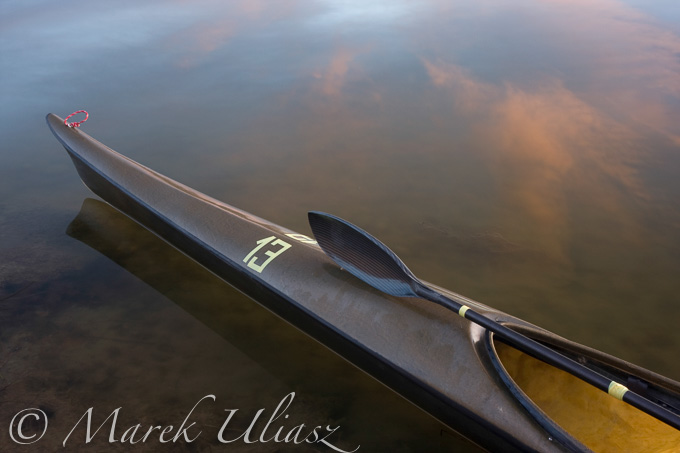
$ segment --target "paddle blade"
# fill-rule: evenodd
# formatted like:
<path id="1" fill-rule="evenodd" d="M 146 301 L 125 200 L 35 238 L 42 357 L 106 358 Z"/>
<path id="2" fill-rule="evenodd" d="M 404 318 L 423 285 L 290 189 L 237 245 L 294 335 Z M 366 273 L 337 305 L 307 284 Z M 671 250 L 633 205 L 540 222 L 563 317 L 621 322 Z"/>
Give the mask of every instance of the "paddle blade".
<path id="1" fill-rule="evenodd" d="M 412 286 L 418 282 L 416 278 L 400 259 L 386 246 L 368 233 L 344 220 L 326 213 L 318 212 L 309 212 L 308 216 L 313 235 L 324 252 L 341 267 L 360 279 L 377 289 L 390 295 L 402 297 L 417 297 Z"/>

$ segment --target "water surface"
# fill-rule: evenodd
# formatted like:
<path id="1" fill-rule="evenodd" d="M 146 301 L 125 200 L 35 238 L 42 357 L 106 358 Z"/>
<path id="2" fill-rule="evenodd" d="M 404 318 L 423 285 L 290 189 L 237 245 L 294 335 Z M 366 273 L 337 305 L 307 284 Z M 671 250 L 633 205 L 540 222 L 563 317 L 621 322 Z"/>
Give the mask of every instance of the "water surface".
<path id="1" fill-rule="evenodd" d="M 210 421 L 226 407 L 252 414 L 296 390 L 299 417 L 342 425 L 340 444 L 363 451 L 463 451 L 470 448 L 440 424 L 105 206 L 94 203 L 43 120 L 48 111 L 64 116 L 84 107 L 91 115 L 83 130 L 116 150 L 209 195 L 308 235 L 305 212 L 317 209 L 340 215 L 374 234 L 396 251 L 417 275 L 568 337 L 680 380 L 680 132 L 680 20 L 673 2 L 632 0 L 480 2 L 240 1 L 88 2 L 77 6 L 37 0 L 4 2 L 0 8 L 0 232 L 0 425 L 20 408 L 41 404 L 53 415 L 53 426 L 65 427 L 92 405 L 107 415 L 117 407 L 127 408 L 129 420 L 176 424 L 201 397 L 213 392 L 219 399 L 202 414 Z"/>

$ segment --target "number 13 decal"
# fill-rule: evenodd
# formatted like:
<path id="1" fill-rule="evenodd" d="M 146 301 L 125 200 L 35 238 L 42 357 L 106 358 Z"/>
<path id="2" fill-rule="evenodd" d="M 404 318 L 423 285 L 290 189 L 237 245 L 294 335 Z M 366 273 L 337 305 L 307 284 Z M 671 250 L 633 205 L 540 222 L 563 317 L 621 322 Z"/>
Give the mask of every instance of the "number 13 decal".
<path id="1" fill-rule="evenodd" d="M 278 238 L 275 236 L 271 236 L 257 241 L 257 245 L 242 261 L 246 262 L 248 267 L 259 273 L 261 273 L 268 264 L 292 246 L 290 244 Z M 254 255 L 267 245 L 268 244 L 272 247 L 278 247 L 278 249 L 268 250 L 263 253 L 268 256 L 261 264 L 256 263 L 262 258 Z"/>

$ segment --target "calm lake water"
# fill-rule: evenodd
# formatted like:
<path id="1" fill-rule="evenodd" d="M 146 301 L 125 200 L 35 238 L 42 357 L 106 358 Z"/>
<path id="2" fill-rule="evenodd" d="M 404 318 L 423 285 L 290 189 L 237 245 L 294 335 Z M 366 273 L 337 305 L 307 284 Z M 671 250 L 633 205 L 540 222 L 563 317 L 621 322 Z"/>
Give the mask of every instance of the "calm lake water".
<path id="1" fill-rule="evenodd" d="M 290 411 L 296 423 L 340 425 L 333 438 L 341 449 L 364 451 L 476 451 L 452 431 L 230 287 L 93 196 L 81 183 L 68 157 L 44 123 L 45 114 L 87 109 L 91 115 L 83 130 L 118 151 L 211 196 L 307 235 L 306 211 L 314 209 L 334 213 L 372 232 L 402 257 L 416 275 L 578 341 L 680 380 L 680 13 L 674 1 L 377 1 L 173 1 L 63 2 L 3 0 L 0 11 L 0 450 L 13 451 L 7 428 L 14 413 L 35 406 L 49 414 L 50 428 L 40 447 L 54 451 L 89 407 L 99 424 L 119 406 L 119 435 L 132 424 L 178 426 L 202 396 L 214 394 L 217 401 L 202 401 L 194 419 L 207 430 L 194 442 L 170 442 L 163 451 L 332 451 L 328 447 L 237 443 L 222 447 L 214 440 L 228 409 L 240 409 L 229 428 L 234 437 L 243 432 L 259 408 L 272 412 L 287 393 L 297 392 Z M 80 430 L 65 445 L 75 451 L 129 451 L 130 444 L 109 443 L 106 432 L 87 445 Z M 159 446 L 157 435 L 134 449 L 154 452 Z"/>

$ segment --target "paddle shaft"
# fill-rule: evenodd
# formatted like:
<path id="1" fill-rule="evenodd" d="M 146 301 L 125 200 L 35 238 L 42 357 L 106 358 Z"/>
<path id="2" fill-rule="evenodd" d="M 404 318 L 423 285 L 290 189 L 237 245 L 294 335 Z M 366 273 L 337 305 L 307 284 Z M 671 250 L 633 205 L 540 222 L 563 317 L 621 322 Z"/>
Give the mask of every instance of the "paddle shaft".
<path id="1" fill-rule="evenodd" d="M 339 265 L 360 279 L 377 289 L 391 295 L 401 297 L 412 297 L 417 296 L 438 304 L 483 327 L 499 336 L 518 349 L 544 362 L 563 370 L 652 416 L 680 431 L 680 416 L 671 412 L 641 396 L 630 391 L 623 385 L 613 381 L 567 357 L 472 310 L 467 306 L 459 303 L 431 289 L 418 280 L 399 258 L 388 247 L 365 231 L 336 216 L 320 212 L 309 212 L 309 218 L 313 233 L 322 249 Z"/>
<path id="2" fill-rule="evenodd" d="M 680 417 L 649 400 L 627 389 L 623 386 L 563 355 L 531 339 L 510 329 L 435 291 L 422 284 L 414 286 L 414 292 L 420 297 L 440 305 L 479 325 L 496 334 L 518 349 L 571 374 L 580 379 L 652 416 L 674 428 L 680 430 Z"/>

